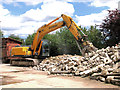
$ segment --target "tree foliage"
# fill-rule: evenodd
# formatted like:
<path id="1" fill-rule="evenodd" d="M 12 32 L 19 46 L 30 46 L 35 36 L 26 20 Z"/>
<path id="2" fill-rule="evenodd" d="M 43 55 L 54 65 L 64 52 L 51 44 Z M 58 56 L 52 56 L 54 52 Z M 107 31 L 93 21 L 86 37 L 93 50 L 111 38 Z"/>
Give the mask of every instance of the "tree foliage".
<path id="1" fill-rule="evenodd" d="M 0 29 L 0 38 L 1 38 L 5 37 L 3 35 L 3 33 Z"/>
<path id="2" fill-rule="evenodd" d="M 58 42 L 57 35 L 55 34 L 46 34 L 43 38 L 43 39 L 47 39 L 50 43 L 49 46 L 50 44 L 50 55 L 53 56 L 58 55 L 59 51 L 58 50 L 58 44 L 57 40 Z"/>
<path id="3" fill-rule="evenodd" d="M 53 55 L 69 54 L 80 54 L 80 53 L 77 46 L 72 34 L 71 33 L 68 29 L 65 28 L 61 28 L 59 32 L 58 30 L 55 34 L 49 34 L 45 35 L 44 39 L 47 39 L 51 42 L 50 47 L 50 54 Z"/>
<path id="4" fill-rule="evenodd" d="M 100 25 L 101 29 L 101 31 L 103 32 L 105 43 L 106 41 L 106 44 L 111 46 L 117 44 L 120 40 L 120 10 L 119 12 L 116 8 L 116 10 L 108 10 L 108 16 L 104 19 L 102 24 Z"/>
<path id="5" fill-rule="evenodd" d="M 96 26 L 91 26 L 86 32 L 86 29 L 83 29 L 83 30 L 86 34 L 88 36 L 88 40 L 93 43 L 94 46 L 98 48 L 102 48 L 107 47 L 105 45 L 104 38 L 101 33 L 99 29 L 96 28 Z"/>
<path id="6" fill-rule="evenodd" d="M 55 34 L 49 34 L 45 35 L 44 39 L 49 39 L 47 40 L 51 41 L 50 47 L 51 47 L 50 49 L 51 55 L 55 55 L 58 54 L 56 55 L 63 54 L 79 54 L 80 56 L 80 52 L 77 45 L 75 41 L 75 39 L 71 32 L 66 28 L 61 28 L 59 32 L 58 30 Z M 100 31 L 93 26 L 91 26 L 88 30 L 84 27 L 85 28 L 80 27 L 84 33 L 88 36 L 88 40 L 92 42 L 95 47 L 99 48 L 103 48 L 104 46 L 104 41 Z"/>
<path id="7" fill-rule="evenodd" d="M 9 36 L 8 37 L 22 42 L 23 43 L 24 43 L 24 39 L 20 38 L 18 35 L 12 34 Z"/>
<path id="8" fill-rule="evenodd" d="M 35 33 L 31 34 L 32 35 L 29 34 L 25 41 L 26 46 L 27 45 L 31 45 L 33 41 L 35 34 Z"/>
<path id="9" fill-rule="evenodd" d="M 43 39 L 47 39 L 50 43 L 50 55 L 52 56 L 64 54 L 72 54 L 72 55 L 76 54 L 80 55 L 80 52 L 77 45 L 74 37 L 70 31 L 66 28 L 62 28 L 58 31 L 55 32 L 57 33 L 51 34 L 46 34 L 43 38 Z M 85 34 L 88 35 L 88 40 L 90 40 L 94 45 L 95 46 L 98 48 L 102 48 L 104 45 L 103 38 L 100 31 L 93 26 L 91 26 L 88 30 L 84 27 L 82 27 L 84 28 L 80 27 Z M 25 40 L 26 44 L 26 45 L 30 45 L 32 44 L 35 33 L 31 34 L 33 35 L 28 35 L 27 39 Z M 80 30 L 79 32 L 81 33 Z"/>

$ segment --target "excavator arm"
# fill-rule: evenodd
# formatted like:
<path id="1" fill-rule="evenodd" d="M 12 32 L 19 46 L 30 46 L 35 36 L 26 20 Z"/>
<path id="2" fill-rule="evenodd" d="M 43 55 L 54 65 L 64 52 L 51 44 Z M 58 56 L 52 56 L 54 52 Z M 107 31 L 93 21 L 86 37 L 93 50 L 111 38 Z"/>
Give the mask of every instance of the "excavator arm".
<path id="1" fill-rule="evenodd" d="M 64 14 L 62 14 L 61 17 L 59 17 L 49 23 L 44 25 L 38 29 L 33 41 L 31 48 L 33 52 L 33 55 L 35 55 L 35 53 L 38 53 L 38 55 L 40 54 L 40 50 L 42 45 L 42 41 L 41 40 L 46 34 L 55 30 L 64 26 L 66 26 L 74 36 L 74 38 L 75 38 L 80 51 L 82 54 L 83 55 L 84 55 L 86 50 L 90 51 L 94 50 L 95 51 L 96 49 L 90 42 L 83 39 L 82 35 L 79 35 L 81 34 L 77 31 L 79 30 L 83 33 L 84 37 L 85 35 L 81 30 L 76 24 L 71 17 L 68 16 Z M 62 16 L 63 20 L 64 21 L 60 21 L 55 23 L 55 21 L 59 20 Z M 81 49 L 81 45 L 82 47 L 84 49 Z"/>
<path id="2" fill-rule="evenodd" d="M 58 22 L 57 22 L 53 24 L 47 24 L 43 26 L 38 29 L 33 41 L 31 48 L 33 51 L 33 55 L 35 55 L 36 51 L 39 55 L 40 53 L 40 49 L 38 50 L 36 50 L 38 47 L 41 48 L 42 45 L 40 44 L 42 44 L 41 39 L 48 33 L 55 30 L 64 26 L 64 22 L 62 21 Z"/>

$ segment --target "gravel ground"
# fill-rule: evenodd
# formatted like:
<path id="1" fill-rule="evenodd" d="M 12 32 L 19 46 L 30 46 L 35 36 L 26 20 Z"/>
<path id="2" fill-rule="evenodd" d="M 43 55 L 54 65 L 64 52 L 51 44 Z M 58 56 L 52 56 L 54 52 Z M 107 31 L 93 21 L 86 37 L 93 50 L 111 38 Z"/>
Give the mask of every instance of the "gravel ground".
<path id="1" fill-rule="evenodd" d="M 34 70 L 32 68 L 24 67 L 11 66 L 8 64 L 1 64 L 0 67 L 0 76 L 1 84 L 0 89 L 3 88 L 119 88 L 120 90 L 120 87 L 118 86 L 113 85 L 104 83 L 105 82 L 100 82 L 95 80 L 91 80 L 88 78 L 83 78 L 76 76 L 63 76 L 51 75 L 47 75 L 47 72 Z"/>

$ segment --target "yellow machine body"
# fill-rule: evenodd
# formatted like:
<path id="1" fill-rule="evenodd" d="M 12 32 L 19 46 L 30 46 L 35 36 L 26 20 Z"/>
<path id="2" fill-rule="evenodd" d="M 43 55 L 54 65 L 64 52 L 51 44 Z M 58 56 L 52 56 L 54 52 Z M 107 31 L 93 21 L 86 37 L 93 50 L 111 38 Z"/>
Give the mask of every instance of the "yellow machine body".
<path id="1" fill-rule="evenodd" d="M 31 56 L 33 54 L 31 53 L 33 52 L 29 51 L 29 47 L 13 47 L 11 51 L 11 56 Z"/>

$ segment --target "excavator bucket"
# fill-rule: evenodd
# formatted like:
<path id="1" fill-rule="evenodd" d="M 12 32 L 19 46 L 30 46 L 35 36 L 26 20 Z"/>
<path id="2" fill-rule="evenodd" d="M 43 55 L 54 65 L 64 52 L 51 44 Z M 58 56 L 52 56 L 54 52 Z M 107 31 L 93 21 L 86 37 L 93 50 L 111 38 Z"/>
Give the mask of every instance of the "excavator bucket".
<path id="1" fill-rule="evenodd" d="M 92 52 L 94 52 L 98 50 L 91 42 L 87 41 L 83 42 L 83 44 L 79 44 L 81 43 L 76 40 L 77 45 L 82 55 L 85 56 L 85 53 Z M 82 49 L 81 46 L 80 45 L 82 45 Z"/>

